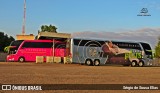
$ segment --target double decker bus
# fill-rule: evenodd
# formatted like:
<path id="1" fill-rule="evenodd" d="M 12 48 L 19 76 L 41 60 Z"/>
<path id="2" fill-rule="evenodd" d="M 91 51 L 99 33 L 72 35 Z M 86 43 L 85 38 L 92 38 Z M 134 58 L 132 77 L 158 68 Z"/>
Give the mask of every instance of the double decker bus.
<path id="1" fill-rule="evenodd" d="M 151 63 L 152 57 L 152 53 L 150 45 L 148 43 L 140 42 L 134 42 L 116 41 L 103 40 L 87 39 L 73 38 L 71 41 L 72 51 L 71 49 L 72 56 L 73 54 L 72 61 L 73 63 L 77 63 L 89 65 L 93 65 L 97 66 L 101 64 L 118 64 L 126 66 L 128 66 L 130 65 L 134 67 L 135 66 L 140 66 L 140 67 L 149 65 L 153 64 Z"/>
<path id="2" fill-rule="evenodd" d="M 17 41 L 13 41 L 10 45 L 9 53 L 7 57 L 7 61 L 13 61 L 26 62 L 24 61 L 31 62 L 35 62 L 36 60 L 36 56 L 50 56 L 61 57 L 65 57 L 66 55 L 65 50 L 66 52 L 65 43 L 65 42 L 53 40 L 15 40 Z"/>

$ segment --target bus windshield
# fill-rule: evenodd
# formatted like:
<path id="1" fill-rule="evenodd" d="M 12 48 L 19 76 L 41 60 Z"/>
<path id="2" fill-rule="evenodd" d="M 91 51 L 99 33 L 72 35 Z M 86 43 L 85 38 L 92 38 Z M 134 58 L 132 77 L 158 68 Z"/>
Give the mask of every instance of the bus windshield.
<path id="1" fill-rule="evenodd" d="M 152 56 L 152 51 L 150 45 L 146 43 L 141 43 L 142 46 L 146 55 L 151 56 Z"/>
<path id="2" fill-rule="evenodd" d="M 17 51 L 20 45 L 23 41 L 24 40 L 18 40 L 16 41 L 12 41 L 10 45 L 9 52 L 7 53 L 11 54 L 15 54 Z"/>

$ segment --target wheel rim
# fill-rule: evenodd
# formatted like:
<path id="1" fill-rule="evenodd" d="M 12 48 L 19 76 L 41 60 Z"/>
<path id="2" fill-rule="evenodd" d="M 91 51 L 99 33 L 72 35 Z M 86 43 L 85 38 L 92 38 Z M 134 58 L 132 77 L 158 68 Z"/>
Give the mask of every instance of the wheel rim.
<path id="1" fill-rule="evenodd" d="M 134 62 L 132 62 L 132 66 L 135 66 L 137 64 Z"/>
<path id="2" fill-rule="evenodd" d="M 143 65 L 142 61 L 141 63 L 140 61 L 139 66 L 142 67 Z"/>
<path id="3" fill-rule="evenodd" d="M 24 59 L 22 58 L 20 58 L 20 62 L 24 62 Z"/>
<path id="4" fill-rule="evenodd" d="M 98 66 L 99 65 L 99 61 L 95 61 L 95 65 Z"/>
<path id="5" fill-rule="evenodd" d="M 91 65 L 91 61 L 89 60 L 88 59 L 86 63 L 88 64 L 86 65 Z"/>

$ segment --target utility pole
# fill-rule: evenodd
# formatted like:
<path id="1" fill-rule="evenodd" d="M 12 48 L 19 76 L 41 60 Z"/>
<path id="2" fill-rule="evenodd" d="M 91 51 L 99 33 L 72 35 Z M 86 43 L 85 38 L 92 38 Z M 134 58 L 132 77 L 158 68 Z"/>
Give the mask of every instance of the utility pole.
<path id="1" fill-rule="evenodd" d="M 24 11 L 23 20 L 22 31 L 22 35 L 25 35 L 25 31 L 26 19 L 26 0 L 24 0 Z"/>

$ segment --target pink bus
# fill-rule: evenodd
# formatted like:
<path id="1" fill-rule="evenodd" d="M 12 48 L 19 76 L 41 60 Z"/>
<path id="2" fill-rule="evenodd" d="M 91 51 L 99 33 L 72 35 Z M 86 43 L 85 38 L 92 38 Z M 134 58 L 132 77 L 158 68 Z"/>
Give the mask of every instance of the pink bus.
<path id="1" fill-rule="evenodd" d="M 31 62 L 35 62 L 36 60 L 36 56 L 50 56 L 61 57 L 65 57 L 66 53 L 65 54 L 66 48 L 65 43 L 61 41 L 45 40 L 15 40 L 17 41 L 13 41 L 10 45 L 10 48 L 9 53 L 7 57 L 7 61 L 13 61 L 26 62 L 24 61 Z"/>

